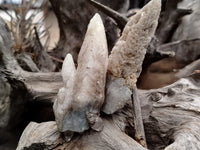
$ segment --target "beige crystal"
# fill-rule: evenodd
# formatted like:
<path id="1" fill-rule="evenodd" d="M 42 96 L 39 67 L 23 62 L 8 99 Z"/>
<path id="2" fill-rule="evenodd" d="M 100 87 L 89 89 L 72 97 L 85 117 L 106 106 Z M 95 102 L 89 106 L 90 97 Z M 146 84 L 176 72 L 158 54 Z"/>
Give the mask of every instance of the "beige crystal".
<path id="1" fill-rule="evenodd" d="M 137 79 L 140 74 L 144 57 L 145 56 L 147 47 L 149 44 L 157 26 L 161 8 L 161 0 L 152 0 L 145 6 L 133 17 L 129 21 L 125 27 L 123 33 L 122 31 L 122 35 L 114 47 L 109 58 L 109 63 L 108 70 L 110 74 L 118 78 L 124 78 L 124 84 L 127 85 L 131 90 L 136 83 Z"/>
<path id="2" fill-rule="evenodd" d="M 62 74 L 64 85 L 64 87 L 59 90 L 56 101 L 54 103 L 54 112 L 59 131 L 63 132 L 67 131 L 78 132 L 82 132 L 86 130 L 90 127 L 96 130 L 101 130 L 102 128 L 101 120 L 99 116 L 100 109 L 104 101 L 104 93 L 105 89 L 106 75 L 108 63 L 108 52 L 105 31 L 101 18 L 97 13 L 91 20 L 88 26 L 88 29 L 86 33 L 85 38 L 78 56 L 78 66 L 76 71 L 72 57 L 68 54 L 64 61 L 62 69 Z"/>

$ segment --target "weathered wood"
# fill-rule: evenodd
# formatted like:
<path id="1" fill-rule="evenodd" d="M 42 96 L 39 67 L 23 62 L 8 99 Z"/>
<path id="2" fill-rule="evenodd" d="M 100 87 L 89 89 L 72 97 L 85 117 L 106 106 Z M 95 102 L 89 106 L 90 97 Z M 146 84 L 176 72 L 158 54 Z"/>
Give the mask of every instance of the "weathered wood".
<path id="1" fill-rule="evenodd" d="M 90 4 L 91 4 L 96 7 L 96 8 L 104 13 L 115 20 L 118 25 L 118 26 L 121 30 L 122 32 L 124 28 L 128 21 L 128 19 L 124 16 L 116 11 L 115 11 L 104 5 L 93 0 L 88 0 Z"/>
<path id="2" fill-rule="evenodd" d="M 24 84 L 22 82 L 15 80 L 10 80 L 6 79 L 6 76 L 2 74 L 2 70 L 5 69 L 9 69 L 13 71 L 13 72 L 19 69 L 20 71 L 21 69 L 21 68 L 18 64 L 15 58 L 14 58 L 12 50 L 10 44 L 11 46 L 11 37 L 5 22 L 0 18 L 0 59 L 1 63 L 0 68 L 0 73 L 1 83 L 2 87 L 3 85 L 5 86 L 0 89 L 1 97 L 1 111 L 0 116 L 1 116 L 0 120 L 2 120 L 1 125 L 1 127 L 6 127 L 10 125 L 13 126 L 19 123 L 18 121 L 12 124 L 9 123 L 11 123 L 11 119 L 15 118 L 14 115 L 18 113 L 21 114 L 19 109 L 15 107 L 15 104 L 21 106 L 18 104 L 23 103 L 24 103 L 24 100 L 20 98 L 22 98 L 23 96 L 24 99 L 26 94 L 22 95 L 18 95 L 16 92 L 18 91 L 19 93 L 24 92 L 25 92 Z M 16 99 L 16 101 L 13 100 L 13 97 L 17 98 Z M 16 115 L 16 120 L 19 119 Z M 21 92 L 19 90 L 21 87 Z"/>
<path id="3" fill-rule="evenodd" d="M 7 26 L 5 22 L 1 17 L 0 20 L 0 48 L 1 62 L 3 66 L 3 67 L 8 68 L 11 70 L 15 71 L 17 70 L 21 70 L 21 68 L 18 64 L 15 58 L 14 57 L 13 53 L 14 53 L 13 49 L 11 47 L 12 43 L 11 39 L 11 35 L 10 34 Z"/>
<path id="4" fill-rule="evenodd" d="M 3 136 L 0 140 L 2 145 L 0 149 L 10 148 L 14 149 L 13 147 L 17 146 L 17 141 L 20 135 L 27 123 L 29 119 L 33 119 L 30 110 L 28 110 L 29 106 L 29 100 L 43 100 L 48 99 L 49 104 L 49 99 L 53 95 L 50 93 L 54 93 L 53 97 L 57 92 L 57 91 L 63 83 L 59 84 L 59 77 L 57 81 L 55 73 L 50 74 L 40 73 L 34 73 L 23 71 L 22 69 L 16 60 L 14 56 L 14 52 L 11 46 L 12 44 L 11 37 L 5 22 L 0 18 L 0 83 L 1 86 L 0 91 L 0 134 Z M 58 73 L 60 78 L 60 82 L 61 80 L 60 72 Z M 35 110 L 39 110 L 38 106 Z M 56 89 L 56 85 L 60 85 L 57 87 Z M 50 118 L 47 115 L 46 118 Z M 45 98 L 46 95 L 48 98 Z M 34 99 L 34 95 L 36 96 Z M 42 87 L 45 86 L 45 88 Z"/>
<path id="5" fill-rule="evenodd" d="M 180 19 L 184 16 L 192 13 L 192 10 L 183 10 L 177 9 L 177 7 L 179 0 L 168 0 L 166 3 L 166 8 L 165 12 L 162 13 L 160 19 L 158 28 L 156 32 L 156 35 L 159 40 L 161 44 L 166 43 L 170 41 L 174 32 L 178 26 L 179 22 L 180 24 Z"/>
<path id="6" fill-rule="evenodd" d="M 28 83 L 29 82 L 24 83 L 24 81 L 18 78 L 17 74 L 12 74 L 12 76 L 8 75 L 8 74 L 4 72 L 0 74 L 2 79 L 0 85 L 3 86 L 0 91 L 1 100 L 0 104 L 1 109 L 0 114 L 0 133 L 2 136 L 0 140 L 2 143 L 0 149 L 10 148 L 13 149 L 16 147 L 19 137 L 29 120 L 42 121 L 53 119 L 52 102 L 56 95 L 58 90 L 63 84 L 62 82 L 58 82 L 52 81 L 53 77 L 49 73 L 49 79 L 42 79 L 40 74 L 37 76 L 32 78 L 29 76 L 33 81 Z"/>
<path id="7" fill-rule="evenodd" d="M 17 143 L 17 139 L 19 138 L 19 134 L 18 133 L 22 132 L 20 128 L 17 132 L 12 129 L 20 127 L 20 124 L 22 120 L 22 116 L 24 112 L 24 105 L 27 94 L 26 95 L 27 92 L 24 87 L 25 87 L 23 83 L 19 81 L 15 80 L 9 80 L 6 76 L 6 75 L 2 73 L 2 70 L 9 68 L 10 70 L 15 71 L 19 69 L 20 70 L 21 69 L 13 55 L 13 52 L 11 48 L 11 37 L 7 27 L 6 24 L 3 19 L 0 18 L 0 87 L 0 133 L 2 136 L 0 139 L 1 142 L 0 149 L 4 149 L 5 147 L 9 149 L 9 147 L 13 148 Z"/>
<path id="8" fill-rule="evenodd" d="M 42 73 L 43 72 L 50 72 L 55 71 L 56 66 L 55 65 L 53 62 L 53 61 L 49 55 L 48 54 L 45 48 L 46 47 L 43 47 L 40 41 L 39 34 L 38 34 L 36 26 L 34 26 L 35 37 L 34 40 L 33 45 L 34 43 L 33 47 L 33 51 L 32 52 L 34 56 L 33 55 L 33 59 L 36 64 Z"/>
<path id="9" fill-rule="evenodd" d="M 176 61 L 180 63 L 189 63 L 197 59 L 200 54 L 199 48 L 200 42 L 200 38 L 196 37 L 198 38 L 190 39 L 188 39 L 177 41 L 172 42 L 158 46 L 156 51 L 162 54 L 164 54 L 168 55 L 172 57 L 175 57 Z"/>
<path id="10" fill-rule="evenodd" d="M 133 113 L 135 118 L 134 121 L 135 133 L 135 137 L 136 141 L 138 141 L 142 146 L 147 147 L 146 139 L 145 135 L 143 122 L 141 113 L 141 109 L 140 100 L 138 96 L 138 94 L 137 87 L 134 87 L 133 90 L 132 98 L 133 108 Z"/>
<path id="11" fill-rule="evenodd" d="M 33 99 L 29 99 L 31 100 L 48 102 L 53 100 L 53 99 L 57 93 L 60 87 L 64 86 L 63 85 L 61 74 L 62 73 L 51 72 L 53 73 L 40 73 L 42 72 L 37 73 L 33 73 L 24 71 L 19 71 L 21 72 L 12 73 L 10 74 L 11 78 L 17 78 L 18 80 L 22 80 L 26 86 L 26 87 L 31 95 L 32 95 Z"/>
<path id="12" fill-rule="evenodd" d="M 195 70 L 199 70 L 200 68 L 200 59 L 199 59 L 195 61 L 186 66 L 182 69 L 180 70 L 176 73 L 176 77 L 179 78 L 187 77 L 195 73 Z"/>
<path id="13" fill-rule="evenodd" d="M 0 93 L 0 116 L 1 120 L 0 125 L 1 129 L 2 127 L 6 127 L 8 124 L 10 117 L 9 117 L 11 112 L 10 111 L 10 97 L 9 97 L 11 92 L 11 88 L 9 83 L 8 85 L 6 78 L 5 80 L 5 77 L 2 77 L 2 75 L 0 72 L 1 77 L 0 75 L 0 90 L 1 88 Z"/>
<path id="14" fill-rule="evenodd" d="M 194 61 L 199 58 L 200 53 L 199 48 L 200 41 L 199 37 L 194 39 L 189 39 L 171 42 L 166 44 L 158 45 L 157 45 L 154 50 L 154 47 L 152 53 L 150 50 L 149 52 L 146 56 L 146 58 L 143 64 L 143 71 L 137 83 L 138 87 L 143 89 L 147 89 L 158 88 L 174 83 L 176 80 L 189 75 L 192 74 L 192 67 L 194 70 L 199 68 L 194 64 L 192 65 L 191 63 L 191 67 L 187 67 L 188 72 L 184 72 L 186 68 L 182 70 L 180 70 Z"/>
<path id="15" fill-rule="evenodd" d="M 200 109 L 199 96 L 200 88 L 199 90 L 200 80 L 199 75 L 192 75 L 194 76 L 184 79 L 182 79 L 169 86 L 163 88 L 152 90 L 139 90 L 139 98 L 141 101 L 142 113 L 148 146 L 149 149 L 156 150 L 173 147 L 172 150 L 184 148 L 186 150 L 190 150 L 191 145 L 193 149 L 199 149 L 200 142 L 197 137 L 199 136 L 199 132 L 198 132 L 200 124 L 199 125 L 200 119 L 199 115 Z M 130 100 L 127 105 L 123 109 L 112 115 L 113 121 L 106 117 L 108 116 L 103 116 L 104 124 L 104 128 L 102 132 L 95 132 L 91 131 L 84 133 L 81 137 L 77 139 L 76 137 L 69 143 L 63 143 L 59 148 L 67 147 L 68 145 L 71 149 L 75 148 L 79 149 L 83 147 L 98 149 L 94 146 L 103 146 L 107 147 L 110 143 L 112 144 L 111 139 L 118 139 L 119 135 L 123 137 L 127 135 L 121 134 L 123 133 L 117 134 L 124 131 L 130 135 L 134 135 L 132 133 L 134 126 L 133 127 L 132 105 Z M 101 139 L 104 134 L 106 136 L 105 141 Z M 125 147 L 119 147 L 120 142 L 118 141 L 118 148 L 123 148 Z M 121 131 L 115 129 L 119 127 Z M 105 122 L 109 121 L 109 125 Z M 115 127 L 110 124 L 115 124 Z M 32 129 L 28 130 L 32 132 Z M 114 147 L 114 149 L 119 149 L 115 147 Z M 29 138 L 24 138 L 25 140 Z M 92 147 L 90 145 L 92 142 Z M 107 140 L 108 142 L 104 142 Z M 36 145 L 38 144 L 36 141 Z"/>
<path id="16" fill-rule="evenodd" d="M 68 0 L 60 0 L 58 1 L 50 0 L 51 3 L 54 11 L 58 20 L 60 31 L 60 38 L 56 48 L 54 50 L 51 54 L 54 57 L 63 59 L 66 55 L 67 53 L 71 53 L 76 63 L 78 53 L 79 51 L 84 38 L 84 35 L 86 31 L 89 21 L 96 12 L 98 12 L 93 6 L 88 4 L 89 3 L 85 0 L 78 0 L 74 1 Z M 106 15 L 102 15 L 103 21 L 105 21 L 105 25 L 108 42 L 108 46 L 110 50 L 118 37 L 117 32 L 117 28 L 114 24 L 110 19 L 106 19 Z M 125 13 L 128 9 L 129 5 L 128 0 L 122 0 L 112 1 L 101 0 L 97 1 L 109 7 L 122 13 Z"/>
<path id="17" fill-rule="evenodd" d="M 172 40 L 173 41 L 184 40 L 188 40 L 198 38 L 200 37 L 200 29 L 198 27 L 200 24 L 199 16 L 200 10 L 200 5 L 199 0 L 191 0 L 193 1 L 187 0 L 183 0 L 178 4 L 178 8 L 186 9 L 190 9 L 194 12 L 192 14 L 185 16 L 181 19 L 181 22 L 176 31 L 173 35 Z"/>
<path id="18" fill-rule="evenodd" d="M 24 52 L 23 52 L 19 54 L 18 54 L 15 56 L 21 67 L 25 70 L 32 72 L 39 72 L 40 71 L 36 64 L 34 63 L 31 57 L 28 53 Z"/>
<path id="19" fill-rule="evenodd" d="M 146 54 L 147 58 L 144 67 L 148 66 L 148 69 L 143 68 L 142 76 L 140 76 L 139 82 L 138 86 L 146 89 L 157 88 L 165 86 L 170 84 L 177 80 L 177 75 L 180 69 L 199 58 L 199 43 L 200 31 L 197 27 L 200 23 L 198 17 L 200 5 L 198 0 L 191 1 L 187 0 L 183 0 L 178 4 L 178 8 L 188 9 L 192 9 L 193 13 L 189 15 L 185 16 L 179 21 L 179 25 L 176 31 L 171 32 L 171 42 L 159 45 L 157 44 L 155 52 L 147 55 Z M 171 9 L 177 8 L 177 5 L 173 4 L 171 8 L 168 5 L 168 11 L 170 11 L 169 15 L 165 14 L 167 19 L 173 16 L 173 12 Z M 164 33 L 165 28 L 158 27 L 157 32 L 159 34 Z M 152 63 L 151 61 L 161 58 L 166 56 L 170 58 L 166 58 Z M 168 27 L 168 22 L 166 20 L 163 22 L 164 26 Z M 160 37 L 158 36 L 158 39 L 165 37 L 168 34 L 164 34 Z M 164 69 L 171 65 L 171 71 Z M 179 1 L 168 1 L 168 3 L 176 3 Z M 171 56 L 174 57 L 171 62 L 165 60 L 171 60 Z M 150 60 L 149 62 L 149 56 L 152 56 Z M 162 13 L 168 13 L 166 11 Z M 174 22 L 169 22 L 170 24 Z"/>
<path id="20" fill-rule="evenodd" d="M 66 142 L 58 131 L 55 122 L 47 122 L 39 124 L 34 123 L 30 123 L 26 128 L 23 133 L 20 139 L 20 141 L 18 145 L 17 150 L 21 150 L 25 148 L 28 149 L 40 148 L 47 149 L 60 149 L 77 150 L 81 149 L 82 150 L 100 150 L 98 149 L 109 150 L 113 149 L 116 150 L 123 150 L 121 149 L 127 150 L 131 149 L 140 150 L 145 150 L 145 148 L 144 148 L 120 130 L 117 126 L 113 124 L 112 119 L 107 119 L 109 120 L 104 120 L 104 127 L 102 131 L 101 132 L 89 131 L 84 133 L 84 135 L 76 135 L 70 142 Z"/>
<path id="21" fill-rule="evenodd" d="M 200 108 L 199 87 L 200 79 L 198 74 L 193 76 L 186 79 L 182 79 L 178 81 L 171 85 L 158 89 L 146 91 L 140 91 L 139 97 L 144 100 L 141 103 L 143 116 L 145 127 L 146 135 L 148 143 L 148 148 L 156 150 L 158 149 L 162 149 L 168 145 L 170 146 L 165 149 L 170 149 L 171 146 L 171 150 L 179 149 L 183 149 L 187 150 L 191 149 L 199 149 L 200 141 L 198 140 L 199 132 L 197 132 L 199 125 L 199 121 L 200 117 L 199 114 Z"/>
<path id="22" fill-rule="evenodd" d="M 61 137 L 60 131 L 59 133 L 55 122 L 51 121 L 52 122 L 45 122 L 40 124 L 33 122 L 29 123 L 29 124 L 25 129 L 20 139 L 20 141 L 18 145 L 17 150 L 21 150 L 26 148 L 29 149 L 53 149 L 57 147 L 60 144 L 64 143 L 64 141 Z M 25 140 L 28 139 L 30 140 Z"/>

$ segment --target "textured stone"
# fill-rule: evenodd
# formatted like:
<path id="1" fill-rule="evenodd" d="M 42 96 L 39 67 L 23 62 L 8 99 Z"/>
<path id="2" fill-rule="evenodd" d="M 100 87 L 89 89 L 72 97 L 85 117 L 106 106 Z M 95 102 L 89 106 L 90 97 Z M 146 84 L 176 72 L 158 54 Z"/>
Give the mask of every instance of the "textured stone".
<path id="1" fill-rule="evenodd" d="M 132 89 L 137 80 L 137 79 L 140 74 L 142 68 L 141 68 L 146 51 L 147 47 L 149 44 L 153 36 L 158 23 L 158 19 L 160 14 L 161 6 L 161 1 L 159 0 L 153 0 L 150 2 L 145 6 L 133 17 L 131 19 L 127 24 L 124 29 L 122 35 L 114 47 L 110 56 L 109 57 L 109 63 L 108 70 L 110 74 L 116 77 L 125 79 L 124 82 L 130 89 Z"/>
<path id="2" fill-rule="evenodd" d="M 123 80 L 122 78 L 118 78 L 118 79 L 109 80 L 106 87 L 106 95 L 105 102 L 103 106 L 102 111 L 107 114 L 112 114 L 118 110 L 122 109 L 123 108 L 125 103 L 128 103 L 128 101 L 131 101 L 131 96 L 132 92 L 131 91 L 128 87 L 123 85 Z"/>
<path id="3" fill-rule="evenodd" d="M 148 46 L 153 36 L 158 23 L 158 20 L 161 8 L 161 0 L 153 0 L 145 6 L 134 16 L 130 20 L 125 27 L 122 35 L 114 47 L 110 56 L 109 57 L 108 73 L 111 77 L 112 80 L 107 83 L 106 90 L 107 88 L 106 96 L 105 105 L 104 103 L 103 111 L 108 114 L 111 114 L 124 107 L 127 101 L 131 100 L 131 91 L 135 85 L 140 74 L 142 67 L 143 60 L 146 53 L 147 46 Z M 115 80 L 118 78 L 120 80 Z"/>

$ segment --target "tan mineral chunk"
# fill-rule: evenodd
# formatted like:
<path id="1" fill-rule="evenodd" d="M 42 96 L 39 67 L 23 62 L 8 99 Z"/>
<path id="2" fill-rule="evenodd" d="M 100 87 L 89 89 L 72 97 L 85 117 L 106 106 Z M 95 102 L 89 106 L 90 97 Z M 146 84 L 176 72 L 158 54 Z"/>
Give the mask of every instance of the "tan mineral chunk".
<path id="1" fill-rule="evenodd" d="M 108 70 L 110 74 L 116 77 L 121 77 L 125 79 L 124 82 L 131 90 L 133 87 L 136 83 L 137 79 L 140 74 L 142 67 L 143 60 L 146 53 L 146 50 L 153 36 L 158 23 L 158 19 L 160 14 L 161 6 L 161 1 L 159 0 L 152 0 L 145 6 L 133 17 L 129 21 L 125 27 L 121 37 L 120 38 L 114 47 L 110 56 L 109 57 L 109 63 Z"/>

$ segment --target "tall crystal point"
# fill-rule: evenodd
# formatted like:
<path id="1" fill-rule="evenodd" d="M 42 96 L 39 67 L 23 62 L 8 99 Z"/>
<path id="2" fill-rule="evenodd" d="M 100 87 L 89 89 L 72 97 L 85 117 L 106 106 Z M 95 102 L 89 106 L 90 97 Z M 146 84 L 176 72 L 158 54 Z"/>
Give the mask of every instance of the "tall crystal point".
<path id="1" fill-rule="evenodd" d="M 56 100 L 54 104 L 54 112 L 56 117 L 56 121 L 58 125 L 58 129 L 62 132 L 68 131 L 81 132 L 85 131 L 90 127 L 96 130 L 102 130 L 102 124 L 101 120 L 99 116 L 100 109 L 104 101 L 104 93 L 105 89 L 106 75 L 108 63 L 108 52 L 105 31 L 101 18 L 97 13 L 91 20 L 88 26 L 84 41 L 81 48 L 80 52 L 78 56 L 78 66 L 76 70 L 75 69 L 73 61 L 71 61 L 72 57 L 69 55 L 64 62 L 62 70 L 62 74 L 64 83 L 64 87 L 60 89 Z"/>
<path id="2" fill-rule="evenodd" d="M 161 8 L 161 0 L 152 0 L 145 6 L 134 16 L 130 20 L 125 27 L 121 37 L 120 38 L 114 47 L 110 56 L 109 57 L 109 63 L 108 70 L 110 74 L 116 77 L 121 78 L 119 77 L 124 78 L 124 82 L 131 90 L 136 83 L 137 79 L 140 74 L 144 57 L 146 53 L 146 50 L 153 36 L 157 26 Z"/>

